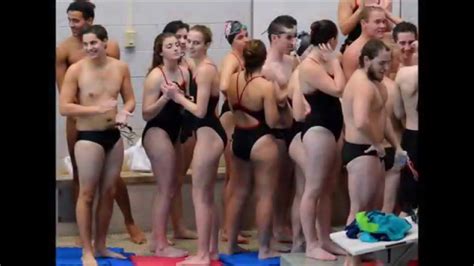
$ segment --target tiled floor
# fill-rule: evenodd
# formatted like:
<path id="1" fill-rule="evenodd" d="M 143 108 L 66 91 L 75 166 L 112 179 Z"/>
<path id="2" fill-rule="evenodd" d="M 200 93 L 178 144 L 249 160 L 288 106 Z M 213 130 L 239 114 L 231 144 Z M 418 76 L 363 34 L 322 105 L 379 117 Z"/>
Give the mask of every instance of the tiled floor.
<path id="1" fill-rule="evenodd" d="M 150 256 L 154 255 L 149 250 L 149 242 L 141 245 L 132 243 L 129 239 L 128 234 L 110 234 L 107 239 L 107 243 L 109 247 L 120 247 L 125 249 L 125 251 L 134 253 L 137 255 Z M 298 265 L 292 262 L 305 262 L 305 265 L 337 266 L 342 266 L 344 261 L 343 257 L 338 258 L 337 262 L 322 262 L 304 258 L 301 253 L 299 256 L 291 256 L 288 261 L 292 263 L 286 265 Z M 172 239 L 172 233 L 168 234 L 169 239 L 175 242 L 175 247 L 187 250 L 192 254 L 196 251 L 196 240 L 176 240 Z M 56 246 L 69 247 L 75 246 L 76 237 L 70 236 L 65 236 L 61 237 L 57 237 Z M 258 250 L 258 246 L 256 236 L 256 231 L 247 231 L 252 234 L 249 245 L 240 245 L 243 247 L 250 250 Z M 220 250 L 221 252 L 225 242 L 219 241 Z M 146 233 L 147 239 L 150 239 L 150 232 Z M 286 247 L 292 247 L 288 243 Z"/>
<path id="2" fill-rule="evenodd" d="M 136 253 L 136 255 L 147 256 L 151 256 L 154 254 L 149 251 L 149 242 L 141 245 L 135 244 L 130 241 L 128 234 L 110 234 L 107 238 L 107 243 L 108 247 L 119 247 L 124 248 L 126 252 Z M 307 266 L 311 265 L 324 266 L 343 266 L 345 258 L 341 256 L 338 257 L 337 261 L 325 262 L 306 258 L 303 253 L 290 254 L 289 252 L 282 255 L 281 262 L 281 266 Z M 172 238 L 172 233 L 168 232 L 168 239 L 172 240 L 175 244 L 175 247 L 187 250 L 193 255 L 196 251 L 196 240 L 176 240 Z M 56 245 L 63 247 L 71 247 L 76 246 L 75 244 L 77 237 L 75 236 L 64 236 L 56 238 Z M 249 238 L 250 243 L 246 245 L 241 245 L 243 248 L 254 251 L 258 251 L 257 237 L 256 239 L 257 232 L 253 230 L 251 231 L 245 231 L 253 236 Z M 403 246 L 393 250 L 392 253 L 393 258 L 398 257 L 398 253 L 402 254 L 408 246 Z M 383 253 L 372 253 L 371 257 L 384 260 L 387 254 Z M 220 252 L 222 252 L 225 242 L 220 241 L 219 244 Z M 277 244 L 283 247 L 291 248 L 291 244 Z M 337 231 L 342 230 L 342 227 L 333 227 L 333 231 Z M 150 238 L 150 231 L 146 234 L 148 241 Z M 400 263 L 396 265 L 407 265 L 407 263 Z M 413 256 L 417 256 L 414 253 Z"/>
<path id="3" fill-rule="evenodd" d="M 128 234 L 112 234 L 107 237 L 107 246 L 112 247 L 119 247 L 124 248 L 127 252 L 131 252 L 140 255 L 149 256 L 153 254 L 149 250 L 149 240 L 147 243 L 140 245 L 132 243 L 129 239 Z M 180 248 L 187 250 L 192 254 L 196 251 L 196 240 L 176 240 L 172 238 L 172 233 L 169 233 L 167 237 L 175 243 L 175 247 Z M 75 243 L 77 237 L 73 236 L 64 236 L 56 238 L 56 246 L 67 247 L 71 247 L 76 246 Z M 253 231 L 250 231 L 253 237 L 249 238 L 250 242 L 248 245 L 242 245 L 242 247 L 252 250 L 258 250 L 257 240 L 255 236 L 257 232 Z M 219 244 L 220 250 L 224 246 L 224 242 L 220 241 Z M 150 234 L 149 231 L 146 235 L 148 240 L 150 239 Z"/>

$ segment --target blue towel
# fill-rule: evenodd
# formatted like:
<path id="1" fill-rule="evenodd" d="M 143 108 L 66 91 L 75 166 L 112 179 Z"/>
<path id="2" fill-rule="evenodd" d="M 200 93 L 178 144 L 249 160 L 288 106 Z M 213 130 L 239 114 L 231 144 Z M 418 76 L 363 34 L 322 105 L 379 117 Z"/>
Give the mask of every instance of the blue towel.
<path id="1" fill-rule="evenodd" d="M 406 219 L 397 217 L 393 214 L 386 214 L 379 211 L 372 211 L 368 212 L 361 212 L 357 214 L 359 215 L 363 214 L 367 217 L 366 222 L 372 224 L 377 225 L 372 227 L 372 231 L 368 232 L 363 230 L 368 226 L 361 226 L 358 224 L 356 219 L 349 225 L 345 228 L 347 237 L 352 238 L 358 238 L 362 241 L 371 243 L 381 241 L 397 241 L 403 239 L 410 230 L 412 226 Z"/>

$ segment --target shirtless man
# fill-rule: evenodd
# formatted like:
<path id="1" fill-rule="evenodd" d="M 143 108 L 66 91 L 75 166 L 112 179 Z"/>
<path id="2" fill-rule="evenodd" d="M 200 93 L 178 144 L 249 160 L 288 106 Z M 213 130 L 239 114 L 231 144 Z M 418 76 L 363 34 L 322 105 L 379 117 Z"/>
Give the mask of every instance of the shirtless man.
<path id="1" fill-rule="evenodd" d="M 383 205 L 381 206 L 382 212 L 389 213 L 393 212 L 396 204 L 397 194 L 400 178 L 400 164 L 398 167 L 394 167 L 394 159 L 395 151 L 385 139 L 384 144 L 386 157 L 385 158 L 385 185 L 384 189 L 379 191 L 381 199 L 383 196 Z M 403 129 L 403 121 L 396 115 L 401 111 L 395 111 L 395 103 L 400 98 L 398 89 L 395 82 L 388 77 L 387 76 L 387 72 L 382 82 L 387 91 L 387 100 L 385 105 L 385 109 L 387 118 L 387 123 L 391 123 L 395 134 L 400 141 Z"/>
<path id="2" fill-rule="evenodd" d="M 347 83 L 342 98 L 342 105 L 345 128 L 345 138 L 343 150 L 343 164 L 347 167 L 350 201 L 350 213 L 346 223 L 349 224 L 353 221 L 357 212 L 375 209 L 380 204 L 379 191 L 383 190 L 384 180 L 384 165 L 382 159 L 385 155 L 383 141 L 385 137 L 395 149 L 395 166 L 403 165 L 406 158 L 406 152 L 402 150 L 399 141 L 393 131 L 392 124 L 387 122 L 387 116 L 385 110 L 385 103 L 387 99 L 387 90 L 382 81 L 385 74 L 389 69 L 391 57 L 389 48 L 380 40 L 371 39 L 363 47 L 359 59 L 360 68 L 355 71 Z M 349 257 L 345 265 L 357 265 L 359 258 Z"/>
<path id="3" fill-rule="evenodd" d="M 293 17 L 286 15 L 282 15 L 275 18 L 270 24 L 267 31 L 270 44 L 268 55 L 262 70 L 262 73 L 267 79 L 277 83 L 279 88 L 276 92 L 279 105 L 280 121 L 272 132 L 277 139 L 279 154 L 280 166 L 278 187 L 276 201 L 276 206 L 280 206 L 274 212 L 273 230 L 276 240 L 286 242 L 291 241 L 291 233 L 288 226 L 284 226 L 290 223 L 288 218 L 290 213 L 292 196 L 289 189 L 292 183 L 292 177 L 293 167 L 287 151 L 291 141 L 290 136 L 290 129 L 292 125 L 292 114 L 287 102 L 287 87 L 292 73 L 298 63 L 297 59 L 289 54 L 294 50 L 296 44 L 297 28 L 297 22 Z"/>
<path id="4" fill-rule="evenodd" d="M 124 149 L 118 127 L 126 125 L 128 116 L 135 110 L 135 100 L 130 78 L 129 68 L 125 63 L 114 58 L 107 56 L 106 49 L 108 36 L 106 29 L 99 25 L 93 25 L 83 31 L 82 40 L 87 57 L 70 66 L 65 75 L 60 96 L 60 115 L 76 118 L 77 139 L 74 149 L 78 170 L 80 174 L 80 189 L 76 209 L 76 213 L 80 236 L 83 246 L 82 263 L 87 266 L 98 266 L 95 256 L 127 259 L 122 255 L 111 251 L 106 248 L 106 236 L 113 209 L 113 200 L 123 161 Z M 93 250 L 92 243 L 92 210 L 95 193 L 99 187 L 99 198 L 96 212 L 95 241 Z M 123 110 L 117 111 L 117 99 L 120 93 L 124 101 Z"/>
<path id="5" fill-rule="evenodd" d="M 396 25 L 393 30 L 392 35 L 393 39 L 397 46 L 396 53 L 396 58 L 399 63 L 397 69 L 407 66 L 412 66 L 418 64 L 418 38 L 417 27 L 413 24 L 409 22 L 404 21 Z"/>
<path id="6" fill-rule="evenodd" d="M 70 4 L 67 10 L 69 25 L 71 29 L 72 35 L 66 39 L 57 47 L 56 54 L 56 73 L 57 85 L 60 93 L 67 68 L 85 57 L 86 53 L 83 49 L 81 31 L 87 26 L 92 25 L 94 17 L 94 4 L 87 1 L 75 1 Z M 130 201 L 127 188 L 123 180 L 120 177 L 117 182 L 116 193 L 116 201 L 124 216 L 125 224 L 127 230 L 130 235 L 132 242 L 139 244 L 146 242 L 146 237 L 139 227 L 135 225 L 131 210 Z M 73 117 L 67 117 L 66 122 L 66 133 L 68 149 L 71 159 L 73 171 L 74 195 L 74 201 L 76 201 L 79 193 L 79 185 L 77 167 L 73 149 L 77 139 L 77 131 L 74 119 Z M 107 55 L 120 60 L 120 53 L 118 43 L 108 39 L 106 49 Z"/>
<path id="7" fill-rule="evenodd" d="M 385 12 L 382 8 L 378 7 L 366 7 L 362 10 L 360 15 L 361 19 L 360 24 L 361 22 L 362 33 L 351 45 L 347 47 L 343 55 L 342 64 L 344 73 L 347 81 L 351 77 L 352 73 L 357 70 L 359 57 L 363 46 L 372 38 L 383 39 L 386 28 L 386 17 Z"/>
<path id="8" fill-rule="evenodd" d="M 397 74 L 396 81 L 397 86 L 400 97 L 398 102 L 395 106 L 395 112 L 399 119 L 405 120 L 405 129 L 402 138 L 401 146 L 408 152 L 409 159 L 412 161 L 412 167 L 405 167 L 403 170 L 401 175 L 398 199 L 401 209 L 401 216 L 405 216 L 412 213 L 418 206 L 417 189 L 418 191 L 418 177 L 416 172 L 418 160 L 417 152 L 418 138 L 418 65 L 406 67 L 401 68 Z"/>

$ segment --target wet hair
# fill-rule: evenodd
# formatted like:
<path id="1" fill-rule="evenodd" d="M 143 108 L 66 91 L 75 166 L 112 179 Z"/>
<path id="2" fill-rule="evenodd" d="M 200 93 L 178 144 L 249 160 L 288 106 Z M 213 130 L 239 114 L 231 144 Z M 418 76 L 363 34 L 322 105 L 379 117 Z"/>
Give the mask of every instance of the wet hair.
<path id="1" fill-rule="evenodd" d="M 163 65 L 163 57 L 161 54 L 163 50 L 163 44 L 165 39 L 171 37 L 175 37 L 175 35 L 176 34 L 167 32 L 168 33 L 162 33 L 156 36 L 155 41 L 154 39 L 153 54 L 152 63 L 147 75 L 152 71 L 155 67 Z"/>
<path id="2" fill-rule="evenodd" d="M 384 9 L 380 7 L 376 7 L 370 6 L 372 7 L 364 7 L 361 12 L 360 15 L 360 20 L 363 20 L 367 22 L 369 18 L 371 13 L 375 11 L 385 12 L 384 11 Z"/>
<path id="3" fill-rule="evenodd" d="M 307 49 L 310 45 L 311 44 L 310 42 L 311 38 L 309 34 L 307 32 L 303 31 L 299 33 L 298 33 L 297 37 L 296 52 L 298 56 L 301 56 Z"/>
<path id="4" fill-rule="evenodd" d="M 256 71 L 262 67 L 266 59 L 267 55 L 267 51 L 265 45 L 262 41 L 257 39 L 253 39 L 248 42 L 245 46 L 243 52 L 243 56 L 245 63 L 246 78 L 248 78 L 252 73 Z"/>
<path id="5" fill-rule="evenodd" d="M 84 19 L 87 20 L 90 18 L 94 19 L 95 15 L 94 11 L 95 7 L 96 6 L 92 3 L 86 0 L 77 0 L 71 3 L 70 3 L 67 9 L 67 12 L 72 11 L 77 11 L 81 12 Z"/>
<path id="6" fill-rule="evenodd" d="M 95 34 L 97 38 L 104 42 L 107 40 L 108 40 L 108 34 L 106 30 L 102 25 L 96 24 L 84 28 L 81 33 L 81 35 L 87 34 L 90 33 Z"/>
<path id="7" fill-rule="evenodd" d="M 212 41 L 212 33 L 208 26 L 202 25 L 196 25 L 190 28 L 191 32 L 192 30 L 200 32 L 203 35 L 204 41 L 205 44 L 213 42 Z"/>
<path id="8" fill-rule="evenodd" d="M 180 20 L 174 20 L 176 21 L 172 21 L 165 25 L 165 26 L 163 29 L 162 33 L 171 33 L 176 34 L 178 30 L 185 28 L 188 32 L 189 30 L 189 25 Z"/>
<path id="9" fill-rule="evenodd" d="M 337 38 L 338 32 L 337 26 L 336 25 L 333 21 L 329 20 L 318 20 L 320 21 L 316 21 L 311 24 L 311 37 L 310 41 L 312 45 L 316 46 L 320 44 L 324 44 L 328 42 L 333 38 Z"/>
<path id="10" fill-rule="evenodd" d="M 398 34 L 401 33 L 410 32 L 414 34 L 415 35 L 415 39 L 418 39 L 417 27 L 412 23 L 404 21 L 395 26 L 393 29 L 392 36 L 395 42 L 397 42 L 398 38 Z"/>
<path id="11" fill-rule="evenodd" d="M 281 15 L 277 17 L 270 23 L 270 24 L 267 30 L 268 34 L 269 41 L 271 42 L 271 35 L 274 34 L 278 35 L 279 34 L 284 33 L 284 28 L 292 28 L 298 25 L 296 19 L 291 16 L 287 15 Z"/>
<path id="12" fill-rule="evenodd" d="M 364 64 L 364 57 L 366 56 L 371 60 L 378 56 L 379 52 L 385 49 L 386 51 L 390 51 L 390 49 L 382 40 L 376 39 L 371 39 L 364 45 L 361 51 L 361 53 L 359 57 L 359 65 L 362 69 L 365 65 Z"/>

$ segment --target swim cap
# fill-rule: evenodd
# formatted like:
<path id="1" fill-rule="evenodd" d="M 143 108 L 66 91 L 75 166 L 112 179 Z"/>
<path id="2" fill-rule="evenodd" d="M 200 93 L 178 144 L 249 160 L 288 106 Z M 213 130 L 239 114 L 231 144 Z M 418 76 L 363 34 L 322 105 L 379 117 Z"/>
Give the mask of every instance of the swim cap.
<path id="1" fill-rule="evenodd" d="M 237 34 L 238 34 L 243 30 L 247 30 L 247 27 L 240 22 L 238 21 L 226 21 L 225 24 L 225 31 L 224 29 L 225 36 L 229 43 L 230 44 L 232 45 L 232 43 Z"/>

